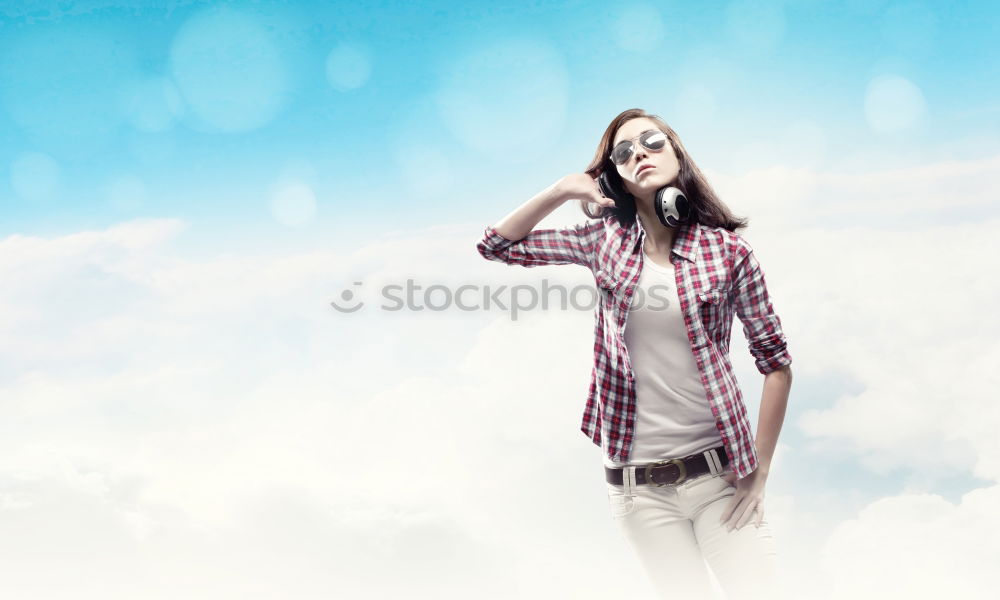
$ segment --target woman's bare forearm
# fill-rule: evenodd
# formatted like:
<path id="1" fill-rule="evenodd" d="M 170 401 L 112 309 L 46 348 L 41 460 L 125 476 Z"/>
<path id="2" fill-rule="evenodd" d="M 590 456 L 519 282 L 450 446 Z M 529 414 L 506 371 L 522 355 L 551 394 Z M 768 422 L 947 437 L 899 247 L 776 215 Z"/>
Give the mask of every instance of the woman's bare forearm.
<path id="1" fill-rule="evenodd" d="M 526 237 L 537 225 L 542 219 L 553 211 L 566 200 L 559 180 L 540 192 L 507 215 L 495 224 L 494 228 L 500 236 L 512 240 L 520 240 Z"/>
<path id="2" fill-rule="evenodd" d="M 787 365 L 765 375 L 756 438 L 756 447 L 758 458 L 758 469 L 765 474 L 769 473 L 771 461 L 784 420 L 792 379 L 790 366 Z"/>

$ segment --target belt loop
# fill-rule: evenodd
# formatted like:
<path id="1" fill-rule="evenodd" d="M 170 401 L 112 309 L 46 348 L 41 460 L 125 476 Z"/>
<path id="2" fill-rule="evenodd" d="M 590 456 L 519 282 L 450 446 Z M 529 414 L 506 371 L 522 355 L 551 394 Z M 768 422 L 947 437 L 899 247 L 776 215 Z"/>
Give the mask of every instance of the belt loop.
<path id="1" fill-rule="evenodd" d="M 713 476 L 718 475 L 722 472 L 721 462 L 718 457 L 716 449 L 713 448 L 703 453 L 710 471 Z"/>
<path id="2" fill-rule="evenodd" d="M 633 490 L 635 486 L 635 466 L 628 466 L 623 467 L 623 480 L 624 494 L 630 496 L 633 494 Z"/>

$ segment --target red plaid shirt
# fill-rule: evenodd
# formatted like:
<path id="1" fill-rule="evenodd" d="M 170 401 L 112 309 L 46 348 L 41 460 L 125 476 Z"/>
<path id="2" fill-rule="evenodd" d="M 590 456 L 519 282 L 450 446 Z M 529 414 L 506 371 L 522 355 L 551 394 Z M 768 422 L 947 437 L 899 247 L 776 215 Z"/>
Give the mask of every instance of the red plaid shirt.
<path id="1" fill-rule="evenodd" d="M 757 468 L 758 458 L 747 412 L 729 357 L 734 312 L 740 319 L 758 370 L 764 375 L 792 362 L 779 319 L 771 306 L 763 271 L 750 246 L 741 236 L 726 229 L 688 222 L 680 226 L 672 249 L 676 286 L 690 344 L 717 427 L 731 463 L 741 479 Z M 561 264 L 578 264 L 591 269 L 602 297 L 595 313 L 594 365 L 580 430 L 600 447 L 606 438 L 609 457 L 620 462 L 628 462 L 635 431 L 636 396 L 633 372 L 624 340 L 626 319 L 642 266 L 644 230 L 638 218 L 626 229 L 613 217 L 609 216 L 562 228 L 534 230 L 518 242 L 499 235 L 491 225 L 487 227 L 476 249 L 486 259 L 527 267 Z"/>

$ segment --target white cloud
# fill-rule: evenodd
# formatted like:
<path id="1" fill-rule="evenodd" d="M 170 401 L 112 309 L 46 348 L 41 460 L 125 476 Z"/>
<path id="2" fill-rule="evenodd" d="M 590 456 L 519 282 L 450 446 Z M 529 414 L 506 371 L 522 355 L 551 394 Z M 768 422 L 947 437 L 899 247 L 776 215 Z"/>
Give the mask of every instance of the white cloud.
<path id="1" fill-rule="evenodd" d="M 570 479 L 581 481 L 581 468 L 590 474 L 592 490 L 601 491 L 595 453 L 590 468 L 568 454 L 589 447 L 574 425 L 588 374 L 590 313 L 556 316 L 574 323 L 554 330 L 538 318 L 515 323 L 499 312 L 491 316 L 504 329 L 477 341 L 487 347 L 507 343 L 515 330 L 534 351 L 536 398 L 510 378 L 485 377 L 461 363 L 486 315 L 364 312 L 347 319 L 325 306 L 351 270 L 348 259 L 371 269 L 370 286 L 403 275 L 442 279 L 454 266 L 434 263 L 448 254 L 480 267 L 466 228 L 438 228 L 429 239 L 408 233 L 347 257 L 331 253 L 181 259 L 174 245 L 182 223 L 137 221 L 51 239 L 12 236 L 2 241 L 1 273 L 20 284 L 0 293 L 2 422 L 17 425 L 0 438 L 1 556 L 13 557 L 29 539 L 44 552 L 19 555 L 7 563 L 21 574 L 4 584 L 37 597 L 57 597 L 73 586 L 76 597 L 109 597 L 99 580 L 116 582 L 115 594 L 135 596 L 149 580 L 170 581 L 179 574 L 206 598 L 243 591 L 270 594 L 363 593 L 368 597 L 463 597 L 489 580 L 483 597 L 509 597 L 543 565 L 568 574 L 578 569 L 583 548 L 552 558 L 543 544 L 511 555 L 507 549 L 524 535 L 523 526 L 545 529 L 558 495 L 532 493 L 552 482 L 537 466 L 538 454 L 564 453 Z M 603 496 L 591 493 L 533 542 L 572 536 L 588 507 L 601 515 Z M 76 566 L 51 553 L 80 547 L 95 555 L 86 569 L 94 583 L 78 584 Z M 544 368 L 546 357 L 565 354 L 563 331 L 577 336 L 576 358 Z M 387 564 L 406 575 L 405 588 L 378 577 Z M 577 385 L 551 385 L 550 375 L 562 373 Z M 538 580 L 536 589 L 557 593 L 562 584 Z M 57 575 L 38 581 L 27 575 L 42 568 Z M 530 420 L 522 420 L 523 402 L 535 403 Z M 512 370 L 524 366 L 514 352 L 506 352 Z M 506 381 L 506 399 L 492 383 Z M 26 533 L 46 522 L 45 535 Z M 536 441 L 569 423 L 542 445 Z M 88 306 L 70 310 L 85 296 Z M 169 583 L 163 597 L 180 589 Z"/>
<path id="2" fill-rule="evenodd" d="M 851 574 L 831 579 L 832 597 L 871 599 L 892 597 L 932 600 L 951 598 L 985 599 L 995 597 L 995 583 L 992 575 L 1000 549 L 1000 519 L 995 508 L 1000 504 L 1000 485 L 969 491 L 956 506 L 933 494 L 907 494 L 875 501 L 860 512 L 856 518 L 840 524 L 833 532 L 825 546 L 822 557 L 824 569 L 830 573 Z"/>
<path id="3" fill-rule="evenodd" d="M 961 215 L 972 207 L 996 206 L 989 191 L 1000 184 L 1000 156 L 965 162 L 953 161 L 910 168 L 858 174 L 813 173 L 805 169 L 771 168 L 729 178 L 713 174 L 723 195 L 738 214 L 750 214 L 752 227 L 745 233 L 758 251 L 799 368 L 811 372 L 833 370 L 846 373 L 863 385 L 863 391 L 842 397 L 832 406 L 808 410 L 800 423 L 810 435 L 844 440 L 841 450 L 860 454 L 865 464 L 881 473 L 898 466 L 913 469 L 961 469 L 992 480 L 1000 477 L 993 431 L 1000 420 L 993 398 L 998 381 L 989 365 L 997 362 L 1000 320 L 989 308 L 1000 295 L 1000 283 L 986 276 L 1000 229 L 998 217 L 972 220 Z M 922 210 L 935 211 L 939 219 L 913 222 L 911 217 Z M 829 225 L 823 227 L 813 215 L 818 211 Z"/>
<path id="4" fill-rule="evenodd" d="M 390 232 L 354 253 L 306 252 L 281 255 L 183 257 L 178 250 L 183 222 L 141 221 L 49 239 L 13 235 L 0 241 L 0 277 L 18 283 L 0 290 L 0 422 L 10 425 L 0 437 L 0 556 L 16 575 L 4 585 L 40 597 L 59 597 L 72 587 L 76 597 L 136 596 L 153 580 L 163 582 L 162 598 L 175 596 L 180 575 L 205 598 L 243 593 L 295 595 L 362 593 L 375 599 L 407 592 L 381 577 L 388 565 L 427 597 L 592 597 L 649 591 L 641 570 L 608 516 L 598 450 L 578 430 L 590 372 L 593 318 L 589 311 L 524 312 L 516 322 L 503 313 L 377 311 L 379 286 L 409 277 L 420 283 L 592 283 L 584 268 L 509 268 L 481 260 L 473 246 L 485 222 Z M 997 480 L 995 377 L 997 320 L 988 311 L 999 290 L 989 277 L 996 220 L 894 230 L 876 219 L 847 228 L 815 227 L 798 221 L 818 198 L 853 188 L 873 196 L 897 184 L 933 195 L 966 176 L 987 183 L 990 161 L 842 178 L 800 170 L 775 170 L 719 179 L 728 202 L 769 199 L 774 203 L 745 211 L 756 218 L 748 237 L 758 251 L 792 347 L 798 379 L 831 372 L 848 373 L 863 389 L 825 406 L 793 392 L 786 429 L 807 434 L 805 446 L 779 445 L 776 473 L 790 460 L 850 460 L 860 469 L 912 471 L 912 484 L 891 498 L 865 497 L 850 481 L 834 481 L 805 500 L 798 483 L 775 474 L 767 510 L 799 586 L 834 580 L 859 564 L 864 574 L 815 595 L 847 599 L 898 579 L 897 566 L 926 559 L 920 535 L 962 560 L 969 597 L 986 588 L 974 568 L 975 534 L 1000 540 L 995 520 L 980 517 L 996 487 L 975 490 L 954 505 L 919 490 L 940 484 L 934 473 L 963 472 Z M 325 304 L 356 278 L 364 281 L 366 307 L 355 315 L 339 315 Z M 751 405 L 760 382 L 737 336 L 732 356 Z M 584 220 L 571 202 L 542 220 L 545 228 Z M 865 508 L 845 524 L 828 516 L 845 497 Z M 953 577 L 929 566 L 916 578 L 932 591 Z M 80 565 L 54 554 L 67 548 L 92 558 Z M 114 594 L 98 584 L 98 574 L 119 584 Z"/>
<path id="5" fill-rule="evenodd" d="M 965 161 L 951 160 L 928 164 L 863 172 L 831 172 L 802 167 L 794 168 L 778 165 L 731 174 L 704 169 L 717 192 L 737 214 L 750 215 L 754 230 L 789 232 L 804 226 L 839 233 L 849 227 L 871 228 L 878 231 L 919 225 L 922 232 L 934 233 L 933 225 L 940 222 L 959 223 L 979 221 L 981 216 L 1000 215 L 1000 208 L 993 192 L 1000 183 L 1000 156 L 989 156 Z"/>

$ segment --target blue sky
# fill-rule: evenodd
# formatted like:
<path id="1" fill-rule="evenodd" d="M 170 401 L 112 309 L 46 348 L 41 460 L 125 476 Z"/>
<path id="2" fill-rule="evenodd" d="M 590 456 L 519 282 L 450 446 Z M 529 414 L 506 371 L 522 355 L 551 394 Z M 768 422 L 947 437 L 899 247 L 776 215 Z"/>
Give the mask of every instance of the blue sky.
<path id="1" fill-rule="evenodd" d="M 993 584 L 977 561 L 1000 553 L 1000 442 L 997 410 L 1000 284 L 992 277 L 1000 226 L 999 10 L 993 4 L 868 1 L 427 3 L 212 2 L 132 3 L 97 1 L 6 3 L 0 10 L 0 453 L 0 555 L 10 567 L 0 589 L 24 597 L 111 597 L 102 581 L 113 581 L 121 597 L 151 597 L 147 581 L 183 581 L 212 598 L 219 595 L 412 597 L 413 587 L 439 598 L 512 597 L 530 587 L 540 598 L 647 594 L 638 565 L 607 519 L 599 452 L 577 429 L 591 366 L 593 316 L 589 312 L 527 311 L 517 322 L 497 311 L 335 314 L 327 304 L 353 282 L 398 284 L 403 280 L 522 285 L 540 278 L 590 285 L 592 275 L 556 266 L 525 270 L 485 262 L 473 249 L 483 230 L 561 176 L 585 168 L 608 121 L 625 108 L 642 107 L 670 122 L 724 201 L 752 222 L 745 234 L 760 259 L 793 356 L 794 385 L 768 485 L 768 506 L 785 563 L 816 598 L 984 596 Z M 755 423 L 762 384 L 740 333 L 734 333 L 730 356 Z M 569 202 L 542 220 L 552 227 L 584 220 Z M 86 578 L 60 553 L 69 546 L 90 552 Z M 382 577 L 386 564 L 405 572 L 405 589 Z M 617 573 L 613 579 L 581 580 L 579 572 Z M 491 479 L 453 479 L 469 471 L 495 473 Z"/>
<path id="2" fill-rule="evenodd" d="M 487 182 L 493 188 L 509 168 L 524 170 L 526 187 L 504 191 L 518 196 L 586 163 L 606 122 L 622 109 L 639 105 L 671 121 L 703 167 L 733 171 L 784 158 L 735 154 L 740 144 L 777 138 L 796 122 L 802 143 L 823 145 L 818 160 L 835 169 L 864 170 L 876 162 L 901 165 L 989 154 L 997 140 L 998 51 L 990 36 L 997 26 L 997 9 L 986 3 L 933 3 L 847 2 L 609 4 L 601 2 L 483 4 L 433 3 L 183 3 L 135 8 L 115 2 L 81 2 L 62 14 L 53 2 L 6 9 L 2 22 L 0 157 L 8 175 L 0 180 L 5 232 L 53 232 L 135 216 L 177 216 L 190 221 L 210 239 L 220 228 L 246 227 L 278 239 L 288 235 L 327 237 L 352 216 L 404 226 L 416 217 L 422 224 L 453 215 L 463 220 L 484 214 L 462 194 Z M 295 179 L 310 179 L 316 212 L 296 227 L 276 222 L 269 208 L 269 190 L 290 167 Z M 401 164 L 430 151 L 444 181 L 416 183 L 401 173 Z M 51 173 L 28 191 L 12 186 L 11 173 L 19 163 L 23 173 Z M 866 99 L 879 75 L 896 77 L 872 96 L 872 112 L 866 119 Z M 31 152 L 48 157 L 41 167 L 16 162 Z M 420 204 L 419 218 L 407 207 L 413 198 Z M 230 60 L 244 50 L 245 61 Z"/>

